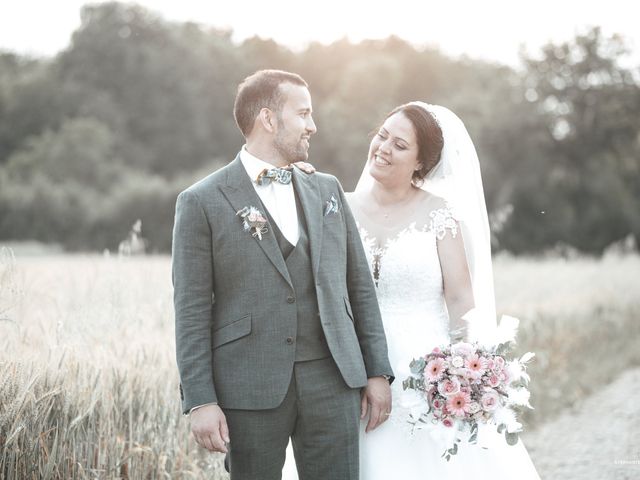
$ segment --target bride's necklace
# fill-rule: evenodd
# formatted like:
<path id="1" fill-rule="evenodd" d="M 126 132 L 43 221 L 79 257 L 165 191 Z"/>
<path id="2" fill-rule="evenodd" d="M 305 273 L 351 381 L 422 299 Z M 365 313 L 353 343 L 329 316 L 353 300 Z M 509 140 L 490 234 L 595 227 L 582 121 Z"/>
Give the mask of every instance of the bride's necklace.
<path id="1" fill-rule="evenodd" d="M 370 217 L 375 217 L 375 214 L 381 215 L 386 224 L 390 218 L 394 219 L 394 223 L 402 220 L 408 209 L 410 211 L 416 197 L 415 195 L 408 195 L 406 199 L 386 205 L 380 205 L 380 203 L 374 200 L 371 206 L 373 210 L 373 214 L 369 214 Z"/>

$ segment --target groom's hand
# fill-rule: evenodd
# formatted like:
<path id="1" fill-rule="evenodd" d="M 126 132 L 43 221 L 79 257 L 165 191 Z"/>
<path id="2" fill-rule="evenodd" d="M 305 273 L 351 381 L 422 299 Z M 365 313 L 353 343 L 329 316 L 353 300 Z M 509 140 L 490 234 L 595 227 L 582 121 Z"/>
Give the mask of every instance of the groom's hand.
<path id="1" fill-rule="evenodd" d="M 191 429 L 194 435 L 196 442 L 201 446 L 212 452 L 228 453 L 226 445 L 230 441 L 228 428 L 225 416 L 221 408 L 217 405 L 205 405 L 191 412 L 190 416 L 191 424 Z"/>
<path id="2" fill-rule="evenodd" d="M 387 420 L 391 412 L 391 392 L 389 382 L 386 378 L 381 376 L 368 378 L 368 383 L 361 393 L 361 419 L 365 418 L 368 411 L 370 416 L 365 431 L 368 433 L 376 428 Z"/>

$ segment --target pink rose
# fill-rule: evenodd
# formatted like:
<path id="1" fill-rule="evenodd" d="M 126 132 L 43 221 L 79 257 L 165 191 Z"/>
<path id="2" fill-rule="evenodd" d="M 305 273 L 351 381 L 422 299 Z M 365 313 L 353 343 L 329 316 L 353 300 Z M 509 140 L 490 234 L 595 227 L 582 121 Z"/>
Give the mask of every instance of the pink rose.
<path id="1" fill-rule="evenodd" d="M 483 394 L 480 402 L 483 410 L 488 411 L 492 411 L 496 409 L 499 405 L 500 400 L 497 392 L 490 390 Z"/>
<path id="2" fill-rule="evenodd" d="M 445 426 L 450 428 L 453 427 L 454 423 L 452 419 L 448 418 L 444 418 L 442 421 L 442 424 Z"/>
<path id="3" fill-rule="evenodd" d="M 498 375 L 494 374 L 493 374 L 489 376 L 488 382 L 490 386 L 494 388 L 498 386 L 499 385 L 501 381 Z"/>
<path id="4" fill-rule="evenodd" d="M 438 384 L 438 392 L 442 395 L 447 397 L 453 395 L 457 394 L 460 390 L 460 382 L 455 377 L 453 378 L 442 381 Z"/>

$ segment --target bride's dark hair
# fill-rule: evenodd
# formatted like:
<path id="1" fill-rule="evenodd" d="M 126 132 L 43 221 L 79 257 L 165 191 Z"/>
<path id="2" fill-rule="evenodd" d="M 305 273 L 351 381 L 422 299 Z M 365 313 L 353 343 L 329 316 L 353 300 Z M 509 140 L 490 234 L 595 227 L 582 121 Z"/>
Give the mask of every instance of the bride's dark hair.
<path id="1" fill-rule="evenodd" d="M 425 177 L 429 172 L 439 161 L 444 144 L 443 133 L 435 117 L 429 112 L 420 106 L 413 104 L 404 104 L 395 108 L 385 117 L 388 118 L 397 113 L 402 113 L 412 124 L 416 135 L 418 147 L 418 161 L 420 162 L 421 168 L 413 173 L 412 178 L 412 183 L 419 187 L 423 182 Z"/>

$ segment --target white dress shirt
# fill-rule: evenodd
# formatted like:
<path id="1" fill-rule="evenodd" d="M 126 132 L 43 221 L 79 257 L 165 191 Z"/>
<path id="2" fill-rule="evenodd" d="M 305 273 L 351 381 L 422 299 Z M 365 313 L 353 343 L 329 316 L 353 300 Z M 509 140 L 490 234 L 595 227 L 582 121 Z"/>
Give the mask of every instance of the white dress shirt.
<path id="1" fill-rule="evenodd" d="M 264 169 L 276 168 L 271 164 L 259 159 L 248 152 L 245 144 L 240 153 L 240 158 L 243 165 L 252 182 L 254 188 L 259 197 L 271 216 L 286 239 L 295 247 L 299 238 L 299 230 L 297 211 L 293 183 L 285 184 L 273 181 L 265 185 L 258 185 L 255 181 L 258 176 Z"/>

